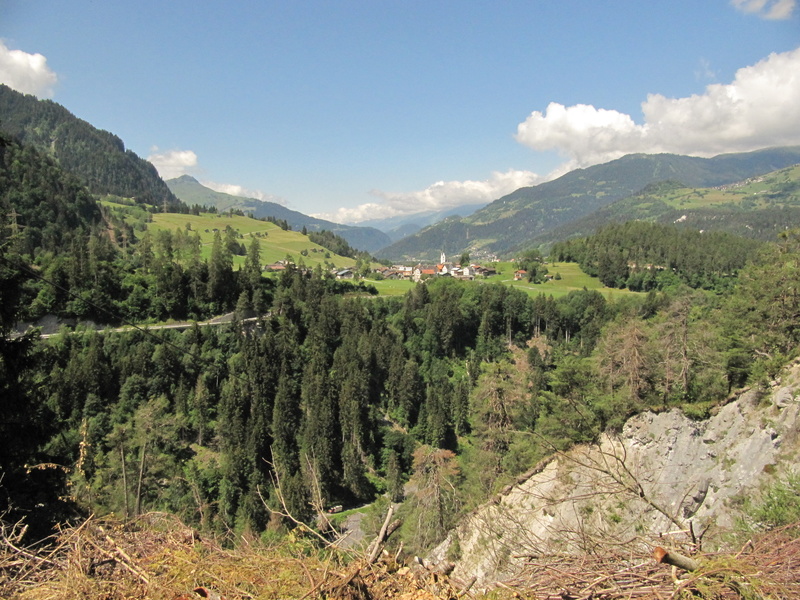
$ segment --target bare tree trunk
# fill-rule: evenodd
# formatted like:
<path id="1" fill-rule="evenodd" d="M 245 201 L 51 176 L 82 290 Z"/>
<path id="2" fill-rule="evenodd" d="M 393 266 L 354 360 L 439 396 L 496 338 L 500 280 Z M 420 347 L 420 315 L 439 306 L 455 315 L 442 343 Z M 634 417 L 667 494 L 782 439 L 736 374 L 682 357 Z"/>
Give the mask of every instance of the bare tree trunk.
<path id="1" fill-rule="evenodd" d="M 367 563 L 370 564 L 374 563 L 379 554 L 384 541 L 388 538 L 387 532 L 390 526 L 390 521 L 394 511 L 394 507 L 390 505 L 385 518 L 384 522 L 378 535 L 372 543 L 372 547 L 367 559 Z"/>
<path id="2" fill-rule="evenodd" d="M 141 515 L 141 509 L 142 487 L 145 463 L 147 442 L 145 441 L 142 446 L 141 451 L 136 497 L 135 512 L 136 516 Z"/>
<path id="3" fill-rule="evenodd" d="M 681 379 L 683 387 L 683 393 L 687 395 L 689 390 L 691 361 L 688 352 L 688 314 L 683 314 L 681 322 Z"/>
<path id="4" fill-rule="evenodd" d="M 127 471 L 126 461 L 125 456 L 124 445 L 120 443 L 120 450 L 122 471 L 123 489 L 124 502 L 125 518 L 126 520 L 130 518 L 129 496 L 128 492 Z"/>

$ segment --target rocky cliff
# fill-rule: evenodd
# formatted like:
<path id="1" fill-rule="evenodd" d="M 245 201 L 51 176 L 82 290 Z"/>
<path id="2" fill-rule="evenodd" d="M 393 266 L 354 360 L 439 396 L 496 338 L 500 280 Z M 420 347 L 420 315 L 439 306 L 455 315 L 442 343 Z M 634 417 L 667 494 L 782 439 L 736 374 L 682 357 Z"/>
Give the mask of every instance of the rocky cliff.
<path id="1" fill-rule="evenodd" d="M 744 391 L 705 421 L 692 420 L 677 410 L 659 413 L 646 412 L 630 419 L 619 435 L 605 435 L 594 445 L 578 447 L 542 463 L 465 519 L 433 553 L 432 561 L 455 560 L 454 576 L 464 580 L 477 578 L 478 584 L 514 577 L 531 559 L 565 553 L 592 553 L 611 546 L 629 549 L 632 554 L 649 553 L 656 538 L 703 537 L 706 549 L 733 525 L 746 496 L 755 497 L 763 486 L 793 468 L 800 444 L 797 430 L 800 423 L 800 363 L 795 363 L 769 389 Z"/>

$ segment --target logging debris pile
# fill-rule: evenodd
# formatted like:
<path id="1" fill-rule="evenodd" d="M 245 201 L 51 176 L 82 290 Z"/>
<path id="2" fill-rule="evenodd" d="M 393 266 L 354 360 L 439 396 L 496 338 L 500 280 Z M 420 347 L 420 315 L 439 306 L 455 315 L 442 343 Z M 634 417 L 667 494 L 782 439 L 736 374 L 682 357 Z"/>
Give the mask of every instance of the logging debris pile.
<path id="1" fill-rule="evenodd" d="M 656 547 L 652 556 L 631 556 L 612 551 L 605 554 L 528 559 L 521 573 L 501 585 L 519 598 L 535 598 L 539 600 L 663 600 L 671 599 L 758 600 L 793 600 L 800 597 L 800 527 L 793 525 L 764 533 L 749 540 L 736 553 L 699 554 L 693 558 L 677 555 L 680 560 L 672 561 L 663 548 Z M 694 570 L 688 571 L 668 565 L 690 563 Z"/>
<path id="2" fill-rule="evenodd" d="M 34 546 L 23 545 L 24 527 L 0 522 L 0 597 L 24 600 L 64 600 L 78 598 L 113 600 L 186 600 L 205 597 L 214 600 L 304 599 L 333 598 L 344 600 L 455 600 L 457 592 L 446 577 L 418 566 L 414 568 L 405 567 L 385 553 L 373 562 L 339 549 L 319 549 L 317 540 L 296 529 L 275 545 L 241 539 L 235 548 L 227 548 L 184 525 L 175 518 L 159 513 L 151 513 L 127 523 L 109 519 L 90 518 L 79 525 L 61 529 L 56 535 Z"/>
<path id="3" fill-rule="evenodd" d="M 473 600 L 488 597 L 495 599 L 592 600 L 694 598 L 779 600 L 800 597 L 800 540 L 797 527 L 775 530 L 748 541 L 738 553 L 694 556 L 699 568 L 689 573 L 656 562 L 653 557 L 622 555 L 530 558 L 515 579 L 505 581 L 489 591 L 470 590 L 471 583 L 451 579 L 445 571 L 415 563 L 404 565 L 385 551 L 374 561 L 333 549 L 319 550 L 309 536 L 294 532 L 278 545 L 271 546 L 242 540 L 236 548 L 225 548 L 164 514 L 149 514 L 129 523 L 91 518 L 76 526 L 63 529 L 43 543 L 28 547 L 21 542 L 24 532 L 19 525 L 0 524 L 0 597 L 24 600 L 64 600 L 78 597 L 108 600 L 187 600 L 197 598 L 216 600 L 300 599 L 365 600 Z"/>

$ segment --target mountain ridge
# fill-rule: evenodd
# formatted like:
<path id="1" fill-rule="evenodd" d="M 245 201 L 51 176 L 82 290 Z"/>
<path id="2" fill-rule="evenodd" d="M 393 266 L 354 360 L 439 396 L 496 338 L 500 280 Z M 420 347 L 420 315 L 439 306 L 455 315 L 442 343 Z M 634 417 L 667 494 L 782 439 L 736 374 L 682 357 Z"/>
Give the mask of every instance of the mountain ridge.
<path id="1" fill-rule="evenodd" d="M 327 230 L 339 235 L 355 248 L 369 252 L 374 252 L 390 244 L 391 240 L 389 236 L 376 228 L 348 226 L 312 217 L 273 202 L 238 196 L 216 191 L 203 185 L 192 176 L 184 175 L 167 181 L 166 185 L 179 199 L 187 204 L 196 204 L 215 207 L 220 213 L 233 209 L 250 213 L 257 218 L 273 217 L 280 220 L 285 220 L 293 229 L 298 230 L 305 228 L 309 231 Z"/>

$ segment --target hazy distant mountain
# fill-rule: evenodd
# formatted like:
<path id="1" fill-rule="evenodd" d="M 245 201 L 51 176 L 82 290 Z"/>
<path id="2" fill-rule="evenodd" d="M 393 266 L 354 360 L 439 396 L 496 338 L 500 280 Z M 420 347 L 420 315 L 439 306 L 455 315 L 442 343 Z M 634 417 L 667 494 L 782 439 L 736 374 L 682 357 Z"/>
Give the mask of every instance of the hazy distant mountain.
<path id="1" fill-rule="evenodd" d="M 287 222 L 293 230 L 300 230 L 304 227 L 309 231 L 328 230 L 342 237 L 354 248 L 372 253 L 390 244 L 391 240 L 389 236 L 376 228 L 368 227 L 357 227 L 339 224 L 309 216 L 276 203 L 241 197 L 215 191 L 204 186 L 191 176 L 185 175 L 165 182 L 170 190 L 186 204 L 213 207 L 222 212 L 232 209 L 241 210 L 258 218 L 273 217 Z"/>
<path id="2" fill-rule="evenodd" d="M 556 228 L 581 218 L 624 197 L 632 195 L 652 183 L 673 179 L 691 187 L 710 187 L 731 183 L 786 167 L 800 162 L 800 146 L 768 149 L 747 153 L 721 155 L 710 159 L 669 154 L 648 155 L 642 154 L 629 155 L 607 163 L 573 171 L 555 180 L 532 187 L 522 188 L 495 201 L 468 217 L 448 219 L 401 240 L 382 250 L 378 255 L 396 260 L 407 260 L 436 257 L 442 249 L 451 256 L 466 251 L 476 256 L 485 253 L 503 254 L 532 243 L 536 238 Z"/>
<path id="3" fill-rule="evenodd" d="M 463 205 L 440 211 L 427 211 L 382 219 L 377 219 L 360 222 L 359 225 L 374 227 L 388 234 L 393 243 L 424 228 L 435 224 L 447 218 L 455 216 L 465 217 L 486 206 L 486 202 L 478 204 Z"/>
<path id="4" fill-rule="evenodd" d="M 126 149 L 121 139 L 109 132 L 97 129 L 89 123 L 76 117 L 62 106 L 49 100 L 39 100 L 35 96 L 22 94 L 0 83 L 0 128 L 26 145 L 30 145 L 57 160 L 60 167 L 80 179 L 93 194 L 108 194 L 135 199 L 140 202 L 161 206 L 165 203 L 173 210 L 180 204 L 160 177 L 152 164 Z"/>

